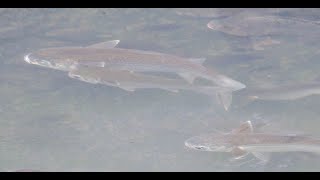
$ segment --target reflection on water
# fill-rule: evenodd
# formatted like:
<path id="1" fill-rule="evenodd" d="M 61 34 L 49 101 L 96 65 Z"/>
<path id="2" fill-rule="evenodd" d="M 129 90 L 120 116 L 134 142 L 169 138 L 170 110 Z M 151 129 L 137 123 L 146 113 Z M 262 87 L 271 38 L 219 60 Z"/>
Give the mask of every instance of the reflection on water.
<path id="1" fill-rule="evenodd" d="M 175 93 L 158 89 L 144 89 L 133 92 L 128 92 L 115 87 L 98 84 L 91 84 L 69 78 L 67 72 L 27 64 L 23 59 L 24 55 L 42 48 L 66 46 L 83 46 L 109 40 L 120 39 L 119 47 L 152 51 L 177 55 L 185 57 L 207 57 L 204 66 L 214 68 L 229 77 L 234 78 L 247 85 L 248 90 L 256 88 L 271 88 L 286 84 L 304 84 L 318 81 L 319 41 L 309 27 L 317 29 L 320 16 L 320 9 L 267 9 L 261 10 L 231 9 L 208 10 L 162 9 L 0 9 L 0 91 L 1 95 L 0 110 L 0 171 L 15 171 L 21 169 L 41 171 L 316 171 L 320 171 L 319 156 L 303 152 L 274 153 L 267 164 L 261 165 L 249 156 L 245 159 L 248 163 L 232 161 L 229 153 L 199 152 L 184 147 L 184 141 L 193 136 L 218 130 L 227 132 L 231 128 L 249 119 L 253 122 L 264 121 L 271 125 L 267 131 L 294 132 L 301 132 L 319 137 L 319 96 L 315 95 L 293 100 L 269 101 L 246 101 L 240 92 L 235 94 L 229 111 L 224 111 L 219 103 L 207 98 L 207 96 L 186 91 Z M 234 25 L 238 24 L 242 16 L 260 16 L 271 16 L 291 20 L 288 26 L 280 20 L 281 33 L 272 29 L 268 35 L 251 34 L 260 31 L 269 32 L 262 22 L 251 33 L 249 37 L 237 36 L 207 28 L 208 21 L 230 22 Z M 247 29 L 233 29 L 224 25 L 225 31 L 240 32 Z M 299 19 L 298 23 L 292 23 L 292 18 Z M 304 87 L 298 87 L 303 93 Z M 292 34 L 285 35 L 286 30 Z M 255 48 L 257 44 L 263 48 Z M 308 28 L 304 27 L 307 21 Z M 268 42 L 280 42 L 274 44 Z"/>

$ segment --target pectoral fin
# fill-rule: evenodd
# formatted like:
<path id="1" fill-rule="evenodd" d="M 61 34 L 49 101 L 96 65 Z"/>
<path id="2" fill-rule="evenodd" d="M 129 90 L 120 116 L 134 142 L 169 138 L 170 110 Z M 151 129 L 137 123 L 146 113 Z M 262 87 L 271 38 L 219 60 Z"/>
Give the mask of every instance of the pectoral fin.
<path id="1" fill-rule="evenodd" d="M 252 152 L 253 155 L 260 160 L 261 160 L 261 163 L 267 163 L 270 159 L 270 153 L 262 152 L 264 153 L 258 152 Z"/>
<path id="2" fill-rule="evenodd" d="M 262 39 L 255 39 L 253 45 L 253 49 L 256 50 L 264 50 L 264 47 L 273 45 L 278 44 L 282 43 L 281 42 L 277 40 L 271 39 L 269 36 L 268 38 Z"/>
<path id="3" fill-rule="evenodd" d="M 135 88 L 123 86 L 119 85 L 121 86 L 117 86 L 120 88 L 124 90 L 132 92 L 135 91 Z"/>
<path id="4" fill-rule="evenodd" d="M 229 108 L 232 102 L 232 93 L 228 91 L 224 91 L 220 92 L 217 92 L 216 94 L 218 101 L 219 99 L 220 104 L 222 104 L 223 105 L 225 110 L 228 111 Z"/>
<path id="5" fill-rule="evenodd" d="M 117 44 L 121 41 L 119 40 L 113 40 L 111 41 L 103 42 L 90 45 L 91 46 L 87 46 L 87 48 L 100 48 L 98 49 L 113 48 L 117 46 Z"/>
<path id="6" fill-rule="evenodd" d="M 99 80 L 97 79 L 84 76 L 78 75 L 79 74 L 74 74 L 71 72 L 69 72 L 68 75 L 69 77 L 75 79 L 89 83 L 96 84 L 100 83 L 99 82 Z"/>
<path id="7" fill-rule="evenodd" d="M 188 60 L 194 63 L 202 65 L 206 60 L 206 58 L 189 58 Z"/>
<path id="8" fill-rule="evenodd" d="M 180 91 L 177 89 L 164 88 L 160 88 L 162 89 L 170 92 L 177 93 Z"/>
<path id="9" fill-rule="evenodd" d="M 193 74 L 189 73 L 179 73 L 178 75 L 186 80 L 188 83 L 193 84 L 193 82 L 195 78 L 195 76 Z"/>
<path id="10" fill-rule="evenodd" d="M 242 147 L 236 147 L 234 148 L 233 148 L 231 152 L 232 152 L 232 154 L 236 160 L 241 159 L 248 155 L 249 153 L 241 148 Z"/>
<path id="11" fill-rule="evenodd" d="M 116 81 L 107 81 L 103 80 L 102 83 L 103 84 L 111 86 L 119 87 L 120 85 L 120 83 Z"/>
<path id="12" fill-rule="evenodd" d="M 78 64 L 85 66 L 94 67 L 105 67 L 105 62 L 101 61 L 102 62 L 80 62 L 82 61 L 78 62 Z"/>

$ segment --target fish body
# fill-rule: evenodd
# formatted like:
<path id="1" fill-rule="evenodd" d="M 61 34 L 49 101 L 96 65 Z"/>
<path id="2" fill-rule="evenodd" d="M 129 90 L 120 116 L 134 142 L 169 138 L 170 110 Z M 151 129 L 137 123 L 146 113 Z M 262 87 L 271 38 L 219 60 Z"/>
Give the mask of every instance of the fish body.
<path id="1" fill-rule="evenodd" d="M 176 14 L 183 16 L 197 17 L 208 18 L 217 18 L 228 17 L 239 13 L 246 10 L 245 8 L 175 8 L 177 9 L 172 9 L 174 10 Z"/>
<path id="2" fill-rule="evenodd" d="M 239 92 L 242 96 L 246 96 L 247 97 L 251 100 L 264 100 L 268 101 L 285 100 L 294 100 L 302 98 L 313 95 L 320 94 L 320 83 L 316 82 L 311 83 L 297 84 L 282 86 L 266 88 L 257 88 L 247 89 L 247 91 Z"/>
<path id="3" fill-rule="evenodd" d="M 40 172 L 42 171 L 31 169 L 21 169 L 13 171 L 14 172 Z"/>
<path id="4" fill-rule="evenodd" d="M 169 78 L 152 75 L 147 75 L 139 73 L 122 70 L 123 71 L 115 70 L 111 70 L 99 67 L 91 67 L 79 66 L 69 72 L 69 77 L 90 83 L 97 84 L 103 84 L 120 88 L 127 91 L 134 91 L 137 89 L 145 89 L 154 88 L 161 89 L 176 93 L 180 90 L 185 90 L 192 91 L 208 95 L 214 98 L 218 96 L 217 93 L 221 91 L 221 88 L 217 86 L 203 86 L 190 84 L 181 79 L 173 78 Z M 230 98 L 226 109 L 228 108 L 231 102 L 231 96 Z"/>
<path id="5" fill-rule="evenodd" d="M 210 29 L 218 31 L 223 32 L 230 35 L 246 37 L 251 36 L 258 36 L 281 35 L 305 35 L 307 32 L 309 36 L 313 34 L 318 35 L 318 32 L 320 25 L 318 21 L 313 21 L 300 18 L 293 18 L 277 16 L 268 15 L 264 16 L 251 14 L 242 14 L 244 15 L 234 16 L 220 20 L 214 20 L 210 21 L 207 25 Z"/>
<path id="6" fill-rule="evenodd" d="M 287 134 L 265 133 L 257 133 L 253 132 L 251 121 L 247 121 L 241 125 L 238 129 L 234 129 L 232 132 L 226 133 L 219 133 L 205 134 L 198 136 L 192 137 L 186 140 L 185 143 L 186 146 L 193 149 L 205 151 L 222 152 L 228 152 L 234 155 L 235 159 L 239 159 L 244 157 L 250 153 L 259 159 L 265 162 L 269 160 L 270 153 L 277 152 L 310 152 L 320 154 L 320 139 L 316 139 L 312 137 L 308 136 L 304 136 L 295 134 Z"/>
<path id="7" fill-rule="evenodd" d="M 204 63 L 204 58 L 193 59 L 183 58 L 178 56 L 154 52 L 129 49 L 113 48 L 118 42 L 116 43 L 100 43 L 97 45 L 93 45 L 86 47 L 72 47 L 52 48 L 42 49 L 25 56 L 25 61 L 29 63 L 61 70 L 66 71 L 71 70 L 73 66 L 78 64 L 83 65 L 97 67 L 103 67 L 116 70 L 126 70 L 138 72 L 158 72 L 177 73 L 191 84 L 196 77 L 202 77 L 210 80 L 216 84 L 229 90 L 233 91 L 245 88 L 245 85 L 221 74 L 211 69 L 205 67 L 200 63 Z M 108 47 L 104 44 L 110 45 Z M 114 42 L 113 40 L 108 42 Z"/>
<path id="8" fill-rule="evenodd" d="M 203 58 L 185 58 L 173 55 L 155 52 L 130 49 L 116 48 L 115 47 L 119 42 L 119 40 L 114 40 L 95 44 L 85 47 L 66 47 L 41 49 L 35 52 L 27 54 L 24 59 L 27 63 L 68 72 L 77 67 L 83 66 L 104 68 L 114 71 L 148 72 L 152 72 L 173 73 L 178 75 L 184 79 L 190 84 L 193 84 L 194 79 L 198 77 L 204 78 L 210 80 L 215 87 L 219 87 L 218 97 L 226 109 L 228 109 L 233 92 L 247 87 L 241 83 L 204 66 L 201 64 L 206 60 Z"/>
<path id="9" fill-rule="evenodd" d="M 175 8 L 174 11 L 179 15 L 192 17 L 207 18 L 225 18 L 233 16 L 236 16 L 243 13 L 248 13 L 260 15 L 262 14 L 267 15 L 279 14 L 282 13 L 294 11 L 294 9 L 286 8 Z"/>

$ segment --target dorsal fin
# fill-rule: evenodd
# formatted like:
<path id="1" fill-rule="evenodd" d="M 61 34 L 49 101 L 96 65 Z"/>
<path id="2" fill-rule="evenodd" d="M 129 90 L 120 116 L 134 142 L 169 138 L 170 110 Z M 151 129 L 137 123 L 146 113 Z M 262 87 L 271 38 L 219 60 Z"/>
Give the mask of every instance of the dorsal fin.
<path id="1" fill-rule="evenodd" d="M 93 44 L 86 47 L 89 48 L 93 48 L 106 49 L 113 48 L 117 46 L 117 44 L 121 41 L 119 40 L 111 40 L 113 41 L 109 41 Z"/>
<path id="2" fill-rule="evenodd" d="M 248 134 L 253 132 L 253 129 L 251 121 L 247 121 L 243 123 L 242 123 L 239 128 L 233 130 L 232 133 L 237 134 Z"/>
<path id="3" fill-rule="evenodd" d="M 206 60 L 206 58 L 188 58 L 188 60 L 194 63 L 202 65 Z"/>

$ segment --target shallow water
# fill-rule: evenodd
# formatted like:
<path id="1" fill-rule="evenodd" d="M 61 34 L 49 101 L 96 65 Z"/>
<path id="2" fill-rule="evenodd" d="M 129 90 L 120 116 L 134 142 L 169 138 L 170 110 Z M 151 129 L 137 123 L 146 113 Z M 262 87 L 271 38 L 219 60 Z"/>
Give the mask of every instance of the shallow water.
<path id="1" fill-rule="evenodd" d="M 294 37 L 275 37 L 282 42 L 259 51 L 251 49 L 251 40 L 232 36 L 208 29 L 206 25 L 211 19 L 199 17 L 197 11 L 195 16 L 178 14 L 175 9 L 0 9 L 0 91 L 1 95 L 0 108 L 0 171 L 12 171 L 20 169 L 34 169 L 42 171 L 320 171 L 319 156 L 302 153 L 275 153 L 268 164 L 260 165 L 253 161 L 242 165 L 229 161 L 232 155 L 225 153 L 204 152 L 189 150 L 183 145 L 186 138 L 216 130 L 228 131 L 249 118 L 255 121 L 265 121 L 273 125 L 272 130 L 303 132 L 320 138 L 320 123 L 319 118 L 320 96 L 311 96 L 293 101 L 258 101 L 247 104 L 235 94 L 230 110 L 226 113 L 218 102 L 212 102 L 205 96 L 190 92 L 174 93 L 156 89 L 152 90 L 139 90 L 133 93 L 118 88 L 91 84 L 71 79 L 64 72 L 28 64 L 23 59 L 23 55 L 42 48 L 64 46 L 84 46 L 108 40 L 121 39 L 119 47 L 155 51 L 195 58 L 206 57 L 205 67 L 213 67 L 222 73 L 247 85 L 247 87 L 277 85 L 313 81 L 319 77 L 319 41 L 312 41 Z M 320 11 L 314 10 L 307 14 L 304 8 L 278 13 L 284 16 L 302 17 L 306 19 L 318 20 Z"/>

